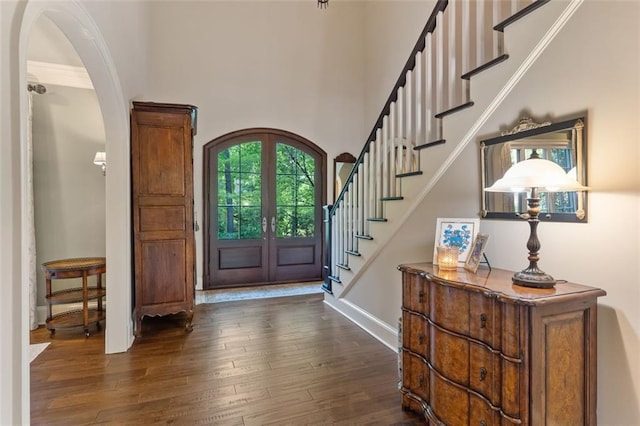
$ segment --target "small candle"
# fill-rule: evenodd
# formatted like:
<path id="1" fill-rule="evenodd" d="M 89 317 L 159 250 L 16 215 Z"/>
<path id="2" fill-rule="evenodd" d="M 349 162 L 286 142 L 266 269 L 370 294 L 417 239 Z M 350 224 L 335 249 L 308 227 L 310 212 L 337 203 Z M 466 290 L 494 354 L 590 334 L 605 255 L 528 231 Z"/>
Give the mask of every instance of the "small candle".
<path id="1" fill-rule="evenodd" d="M 458 264 L 459 250 L 454 247 L 445 247 L 437 246 L 437 255 L 438 265 L 440 269 L 447 270 L 455 270 Z"/>

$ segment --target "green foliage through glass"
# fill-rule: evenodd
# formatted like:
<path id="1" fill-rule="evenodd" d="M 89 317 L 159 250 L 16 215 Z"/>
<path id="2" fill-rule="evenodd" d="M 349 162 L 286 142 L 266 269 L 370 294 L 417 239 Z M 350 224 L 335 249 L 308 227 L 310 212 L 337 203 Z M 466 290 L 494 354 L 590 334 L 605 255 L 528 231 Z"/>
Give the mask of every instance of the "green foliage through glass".
<path id="1" fill-rule="evenodd" d="M 313 237 L 315 233 L 315 162 L 313 158 L 301 150 L 283 143 L 276 143 L 276 150 L 276 214 L 276 234 L 277 238 L 296 237 Z"/>
<path id="2" fill-rule="evenodd" d="M 217 160 L 218 188 L 218 238 L 222 240 L 239 239 L 256 239 L 261 237 L 262 192 L 261 177 L 262 145 L 259 141 L 235 145 L 219 152 Z"/>

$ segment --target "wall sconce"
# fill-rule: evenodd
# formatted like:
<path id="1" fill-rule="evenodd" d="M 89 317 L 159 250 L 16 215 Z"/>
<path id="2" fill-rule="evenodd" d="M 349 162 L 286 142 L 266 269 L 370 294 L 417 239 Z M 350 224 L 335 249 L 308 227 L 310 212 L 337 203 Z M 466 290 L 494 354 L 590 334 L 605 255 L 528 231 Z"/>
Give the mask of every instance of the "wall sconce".
<path id="1" fill-rule="evenodd" d="M 101 167 L 101 170 L 104 177 L 106 174 L 106 152 L 96 152 L 93 162 L 96 165 Z"/>
<path id="2" fill-rule="evenodd" d="M 538 268 L 537 263 L 539 259 L 538 252 L 541 246 L 537 234 L 538 217 L 540 210 L 540 203 L 539 192 L 564 192 L 585 191 L 589 188 L 578 183 L 576 179 L 567 174 L 561 167 L 552 161 L 541 159 L 534 153 L 530 159 L 519 162 L 509 168 L 501 179 L 498 180 L 490 187 L 484 189 L 489 192 L 525 192 L 532 191 L 527 199 L 528 207 L 527 214 L 520 215 L 530 223 L 530 236 L 527 243 L 529 267 L 513 275 L 512 280 L 515 284 L 527 287 L 544 288 L 552 288 L 556 283 L 555 279 Z"/>

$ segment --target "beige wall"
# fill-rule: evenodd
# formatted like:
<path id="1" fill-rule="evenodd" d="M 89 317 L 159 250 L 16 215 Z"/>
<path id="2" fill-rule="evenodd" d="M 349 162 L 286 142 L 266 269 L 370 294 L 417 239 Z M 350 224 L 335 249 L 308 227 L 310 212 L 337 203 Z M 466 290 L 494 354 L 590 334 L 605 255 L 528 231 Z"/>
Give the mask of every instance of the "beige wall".
<path id="1" fill-rule="evenodd" d="M 368 136 L 403 69 L 436 3 L 434 0 L 421 1 L 410 0 L 406 1 L 365 1 L 365 18 L 364 29 L 365 33 L 364 52 L 364 82 L 365 86 L 363 107 L 365 116 L 366 138 Z"/>
<path id="2" fill-rule="evenodd" d="M 40 272 L 39 266 L 44 262 L 63 258 L 105 256 L 106 252 L 105 231 L 105 178 L 93 161 L 96 151 L 105 151 L 104 129 L 97 99 L 94 90 L 47 85 L 47 94 L 33 97 L 33 141 L 34 195 L 37 265 Z M 38 306 L 45 306 L 44 274 L 38 273 Z M 55 281 L 55 289 L 76 287 L 82 283 L 78 280 Z"/>
<path id="3" fill-rule="evenodd" d="M 194 156 L 195 206 L 199 223 L 203 224 L 202 211 L 202 147 L 208 142 L 231 131 L 255 127 L 279 128 L 301 135 L 327 151 L 327 200 L 332 199 L 333 157 L 346 150 L 357 156 L 364 140 L 362 104 L 363 94 L 363 29 L 362 4 L 355 2 L 334 2 L 324 11 L 311 2 L 155 2 L 152 11 L 151 37 L 154 41 L 151 54 L 150 92 L 143 98 L 154 101 L 189 103 L 198 106 L 198 133 L 195 138 Z M 202 230 L 196 234 L 197 249 L 198 285 L 202 284 Z"/>
<path id="4" fill-rule="evenodd" d="M 542 244 L 540 266 L 555 277 L 602 288 L 609 294 L 599 300 L 598 345 L 598 423 L 602 425 L 625 425 L 640 424 L 640 211 L 640 145 L 637 120 L 640 115 L 640 74 L 639 3 L 635 1 L 616 2 L 586 1 L 478 133 L 478 141 L 510 126 L 525 112 L 539 119 L 548 116 L 561 118 L 587 111 L 588 182 L 592 189 L 589 195 L 589 224 L 542 223 L 537 230 Z M 477 217 L 480 209 L 478 144 L 470 144 L 464 151 L 381 255 L 347 296 L 350 302 L 394 328 L 399 315 L 400 297 L 399 274 L 394 268 L 398 263 L 431 260 L 436 217 Z M 518 270 L 527 266 L 526 242 L 529 231 L 527 224 L 519 221 L 482 220 L 481 231 L 490 234 L 487 253 L 493 267 Z M 621 267 L 609 266 L 614 259 Z"/>

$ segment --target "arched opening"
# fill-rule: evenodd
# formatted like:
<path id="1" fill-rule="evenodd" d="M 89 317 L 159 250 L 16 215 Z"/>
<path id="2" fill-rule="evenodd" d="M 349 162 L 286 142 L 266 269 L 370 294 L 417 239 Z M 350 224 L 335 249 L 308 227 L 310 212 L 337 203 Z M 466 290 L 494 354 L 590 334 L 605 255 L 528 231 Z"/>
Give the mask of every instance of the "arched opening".
<path id="1" fill-rule="evenodd" d="M 208 143 L 204 147 L 204 273 L 204 289 L 227 287 L 321 280 L 322 274 L 322 248 L 323 240 L 322 207 L 326 202 L 325 178 L 326 174 L 326 153 L 311 141 L 289 132 L 273 129 L 248 129 L 227 134 Z"/>
<path id="2" fill-rule="evenodd" d="M 107 266 L 106 285 L 108 289 L 107 317 L 109 324 L 105 332 L 105 353 L 125 352 L 133 341 L 131 307 L 130 224 L 128 140 L 129 141 L 128 106 L 124 100 L 114 64 L 98 28 L 82 6 L 73 2 L 54 3 L 42 2 L 27 2 L 21 26 L 18 47 L 19 87 L 27 88 L 27 52 L 30 33 L 34 24 L 41 15 L 46 15 L 67 37 L 77 52 L 86 68 L 95 89 L 104 124 L 106 145 L 109 161 L 109 171 L 105 178 L 105 203 L 107 207 L 105 215 L 105 238 Z M 27 165 L 26 145 L 28 106 L 27 90 L 19 90 L 20 110 L 20 173 L 21 213 L 26 211 L 26 194 L 29 186 L 26 175 Z M 22 393 L 20 397 L 22 419 L 29 419 L 29 373 L 28 356 L 22 355 L 21 375 Z M 21 284 L 20 297 L 22 312 L 20 328 L 23 337 L 22 354 L 28 354 L 28 319 L 29 301 L 28 286 Z M 26 221 L 21 220 L 21 282 L 27 282 L 29 269 Z"/>

